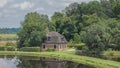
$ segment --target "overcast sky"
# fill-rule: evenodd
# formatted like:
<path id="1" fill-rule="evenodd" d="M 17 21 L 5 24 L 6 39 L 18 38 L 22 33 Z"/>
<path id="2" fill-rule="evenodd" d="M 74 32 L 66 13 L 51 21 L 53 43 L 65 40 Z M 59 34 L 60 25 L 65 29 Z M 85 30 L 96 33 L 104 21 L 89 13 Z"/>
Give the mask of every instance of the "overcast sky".
<path id="1" fill-rule="evenodd" d="M 20 24 L 20 22 L 24 20 L 24 16 L 29 12 L 35 12 L 35 11 L 41 14 L 47 14 L 49 17 L 52 16 L 55 11 L 60 11 L 62 10 L 71 3 L 75 2 L 79 2 L 79 3 L 84 1 L 85 2 L 92 1 L 90 0 L 0 0 L 0 28 L 10 28 L 14 27 L 14 28 L 22 26 Z"/>

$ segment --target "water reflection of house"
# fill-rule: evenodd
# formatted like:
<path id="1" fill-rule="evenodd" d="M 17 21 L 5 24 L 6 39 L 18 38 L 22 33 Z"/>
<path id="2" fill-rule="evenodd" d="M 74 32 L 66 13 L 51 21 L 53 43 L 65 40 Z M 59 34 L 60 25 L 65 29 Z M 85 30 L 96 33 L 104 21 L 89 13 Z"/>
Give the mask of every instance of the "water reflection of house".
<path id="1" fill-rule="evenodd" d="M 52 58 L 41 58 L 42 62 L 46 63 L 45 64 L 45 67 L 48 68 L 64 68 L 64 67 L 66 63 L 66 61 L 64 60 L 60 60 Z"/>
<path id="2" fill-rule="evenodd" d="M 65 66 L 65 62 L 61 61 L 57 62 L 59 61 L 54 62 L 56 61 L 52 62 L 44 62 L 49 66 L 46 68 L 63 68 Z"/>
<path id="3" fill-rule="evenodd" d="M 66 49 L 67 47 L 67 42 L 64 36 L 60 34 L 57 32 L 51 31 L 53 32 L 49 32 L 47 36 L 47 38 L 44 42 L 43 44 L 42 42 L 41 50 L 44 51 L 49 48 L 53 48 L 57 51 L 61 51 Z"/>

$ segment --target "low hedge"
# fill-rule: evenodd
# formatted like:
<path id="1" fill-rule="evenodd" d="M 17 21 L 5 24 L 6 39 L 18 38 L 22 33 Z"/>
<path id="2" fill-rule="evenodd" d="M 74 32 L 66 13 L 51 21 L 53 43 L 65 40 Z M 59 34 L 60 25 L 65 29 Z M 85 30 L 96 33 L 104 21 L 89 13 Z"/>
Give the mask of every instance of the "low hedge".
<path id="1" fill-rule="evenodd" d="M 29 52 L 40 52 L 40 47 L 23 47 L 19 49 L 20 51 Z"/>
<path id="2" fill-rule="evenodd" d="M 14 51 L 18 48 L 13 47 L 7 47 L 7 51 Z"/>
<path id="3" fill-rule="evenodd" d="M 40 52 L 40 47 L 23 47 L 19 49 L 19 51 L 32 52 Z M 16 47 L 8 46 L 0 46 L 0 51 L 16 51 L 17 48 Z"/>
<path id="4" fill-rule="evenodd" d="M 5 49 L 5 47 L 4 46 L 0 46 L 0 51 L 4 51 Z"/>
<path id="5" fill-rule="evenodd" d="M 3 46 L 0 46 L 0 51 L 15 51 L 17 49 L 14 47 L 10 47 L 12 46 L 7 47 Z"/>

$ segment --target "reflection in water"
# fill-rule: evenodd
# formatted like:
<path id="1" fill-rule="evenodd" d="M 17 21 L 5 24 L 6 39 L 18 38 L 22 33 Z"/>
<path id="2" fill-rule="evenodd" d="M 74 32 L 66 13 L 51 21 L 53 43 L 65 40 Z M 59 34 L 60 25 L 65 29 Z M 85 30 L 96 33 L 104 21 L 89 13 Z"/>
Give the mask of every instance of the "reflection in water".
<path id="1" fill-rule="evenodd" d="M 5 56 L 0 56 L 0 68 L 16 68 L 17 63 L 18 65 L 16 57 L 12 58 L 8 58 Z M 8 57 L 9 57 L 9 56 L 8 55 Z"/>
<path id="2" fill-rule="evenodd" d="M 89 66 L 88 66 L 76 63 L 70 62 L 71 61 L 60 60 L 48 58 L 33 57 L 25 57 L 21 56 L 17 57 L 9 56 L 4 56 L 4 59 L 3 57 L 1 58 L 0 59 L 0 68 L 94 68 Z"/>

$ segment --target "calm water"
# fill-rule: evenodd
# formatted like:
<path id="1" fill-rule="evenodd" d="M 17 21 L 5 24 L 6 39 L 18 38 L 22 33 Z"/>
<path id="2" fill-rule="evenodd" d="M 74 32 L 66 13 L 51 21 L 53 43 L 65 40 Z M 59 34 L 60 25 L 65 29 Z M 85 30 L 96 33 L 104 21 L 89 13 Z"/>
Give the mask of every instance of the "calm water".
<path id="1" fill-rule="evenodd" d="M 76 63 L 74 63 L 70 61 L 61 60 L 48 58 L 45 58 L 41 57 L 43 58 L 39 57 L 27 57 L 23 56 L 25 57 L 21 56 L 0 56 L 0 68 L 94 68 L 89 66 L 88 66 Z"/>

